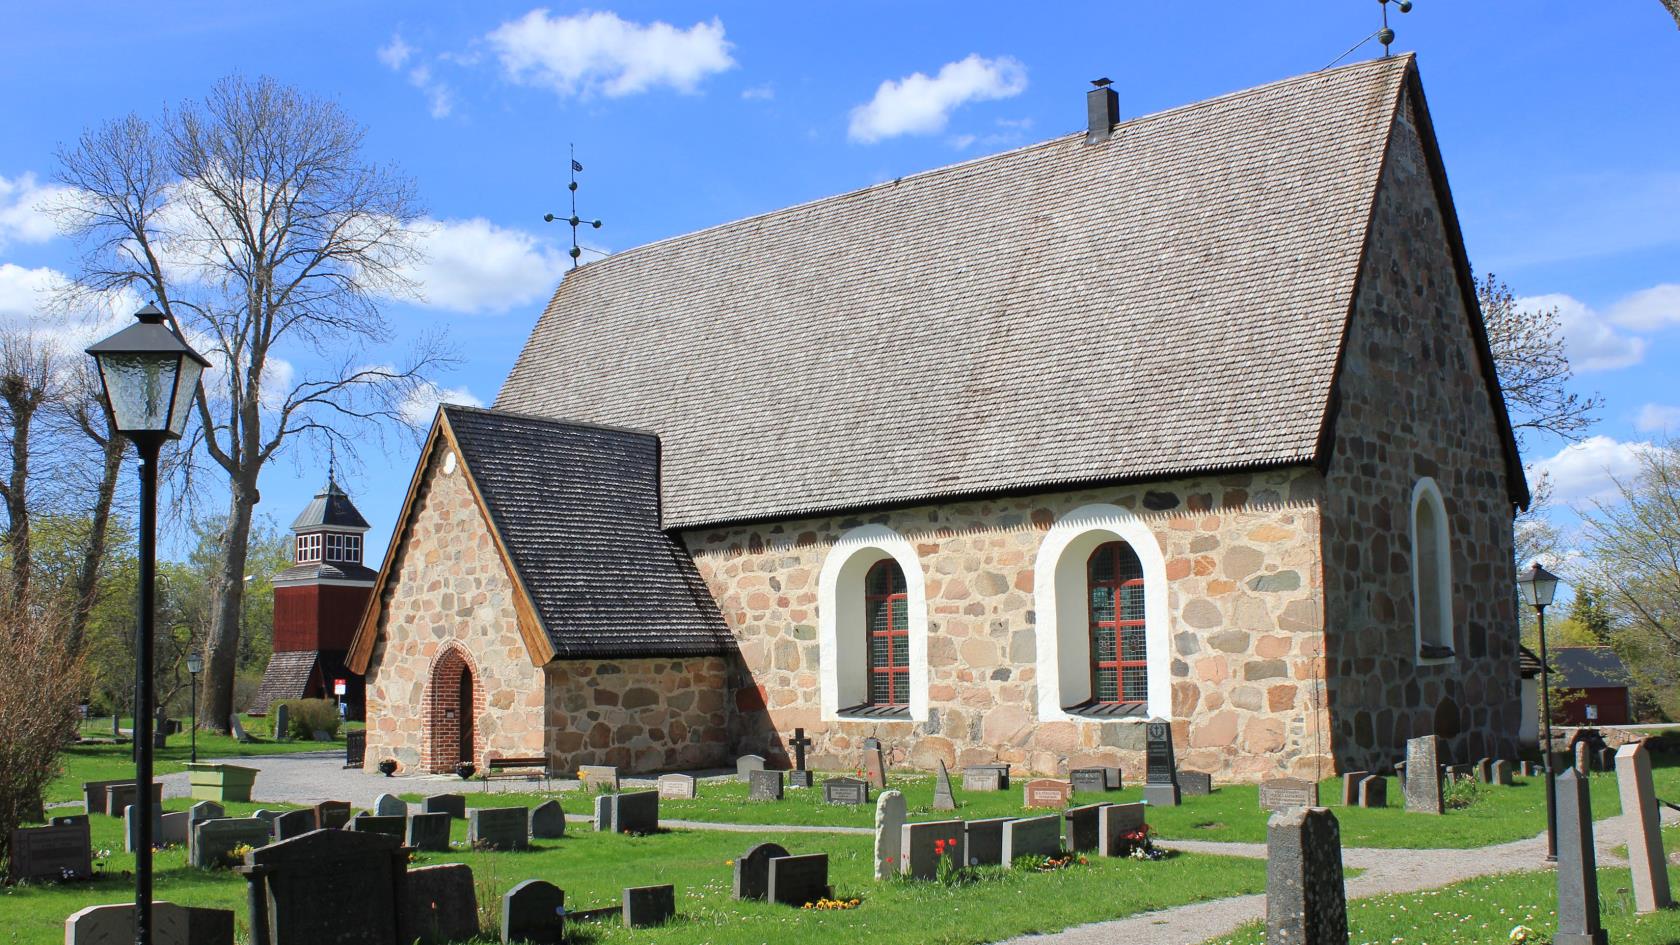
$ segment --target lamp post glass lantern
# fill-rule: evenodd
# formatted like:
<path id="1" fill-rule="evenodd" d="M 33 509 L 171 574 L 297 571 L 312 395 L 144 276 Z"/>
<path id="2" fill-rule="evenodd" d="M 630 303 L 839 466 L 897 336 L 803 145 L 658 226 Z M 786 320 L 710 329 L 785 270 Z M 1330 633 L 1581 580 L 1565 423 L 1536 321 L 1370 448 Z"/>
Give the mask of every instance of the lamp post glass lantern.
<path id="1" fill-rule="evenodd" d="M 199 674 L 203 668 L 202 658 L 196 651 L 187 655 L 186 664 L 190 679 L 190 740 L 191 746 L 190 757 L 191 763 L 196 763 L 196 682 Z"/>
<path id="2" fill-rule="evenodd" d="M 181 437 L 202 373 L 210 363 L 185 343 L 158 308 L 150 304 L 136 313 L 136 322 L 86 349 L 96 361 L 107 409 L 114 429 L 135 444 L 140 456 L 139 563 L 134 736 L 136 747 L 135 938 L 137 945 L 150 945 L 152 940 L 153 756 L 152 731 L 154 720 L 153 642 L 155 629 L 155 562 L 157 459 L 163 443 Z"/>
<path id="3" fill-rule="evenodd" d="M 1546 608 L 1553 602 L 1560 579 L 1535 561 L 1517 580 L 1519 590 L 1525 602 L 1536 609 L 1539 647 L 1542 728 L 1541 739 L 1547 806 L 1547 862 L 1555 862 L 1557 857 L 1556 774 L 1554 767 L 1549 690 L 1549 660 L 1545 633 L 1544 614 Z"/>

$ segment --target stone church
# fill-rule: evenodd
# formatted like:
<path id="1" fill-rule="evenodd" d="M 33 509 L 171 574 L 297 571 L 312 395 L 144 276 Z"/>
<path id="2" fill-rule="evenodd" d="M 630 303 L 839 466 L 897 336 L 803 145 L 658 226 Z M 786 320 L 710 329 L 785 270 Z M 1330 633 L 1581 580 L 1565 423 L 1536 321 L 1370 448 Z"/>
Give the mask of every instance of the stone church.
<path id="1" fill-rule="evenodd" d="M 1088 92 L 1088 128 L 1072 135 L 624 251 L 569 273 L 542 314 L 492 410 L 443 407 L 425 445 L 348 661 L 367 676 L 368 765 L 392 756 L 407 770 L 446 771 L 459 760 L 544 754 L 558 770 L 603 762 L 641 771 L 720 764 L 745 751 L 779 758 L 795 726 L 809 733 L 817 766 L 853 767 L 863 738 L 879 736 L 902 765 L 1006 761 L 1039 773 L 1103 763 L 1141 771 L 1144 719 L 1170 719 L 1181 766 L 1233 781 L 1388 766 L 1414 734 L 1439 733 L 1460 757 L 1513 750 L 1521 712 L 1510 523 L 1528 497 L 1415 60 L 1408 55 L 1340 67 L 1121 122 L 1113 89 Z"/>

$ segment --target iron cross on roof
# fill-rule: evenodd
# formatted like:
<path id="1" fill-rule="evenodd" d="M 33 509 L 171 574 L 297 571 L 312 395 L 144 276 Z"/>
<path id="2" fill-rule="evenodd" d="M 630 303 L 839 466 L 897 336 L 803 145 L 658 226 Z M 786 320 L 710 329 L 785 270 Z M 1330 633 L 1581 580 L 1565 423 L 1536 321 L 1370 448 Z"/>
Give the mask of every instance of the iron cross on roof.
<path id="1" fill-rule="evenodd" d="M 552 213 L 545 214 L 543 218 L 545 222 L 554 222 L 558 220 L 570 224 L 572 244 L 569 252 L 573 268 L 578 267 L 582 249 L 578 242 L 577 234 L 579 226 L 585 223 L 597 230 L 604 224 L 598 219 L 586 221 L 578 217 L 576 196 L 578 189 L 577 174 L 584 170 L 583 166 L 575 157 L 575 145 L 570 150 L 569 185 L 571 213 L 569 217 L 558 217 Z"/>
<path id="2" fill-rule="evenodd" d="M 794 729 L 794 737 L 788 740 L 788 744 L 795 750 L 795 770 L 805 771 L 805 752 L 814 742 L 805 736 L 803 727 Z"/>

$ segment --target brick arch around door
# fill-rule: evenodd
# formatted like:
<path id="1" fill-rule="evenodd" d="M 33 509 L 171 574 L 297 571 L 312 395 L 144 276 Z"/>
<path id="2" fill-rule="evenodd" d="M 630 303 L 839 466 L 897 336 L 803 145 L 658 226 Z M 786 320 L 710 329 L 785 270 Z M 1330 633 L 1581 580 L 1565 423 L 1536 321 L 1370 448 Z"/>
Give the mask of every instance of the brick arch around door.
<path id="1" fill-rule="evenodd" d="M 477 761 L 480 753 L 478 720 L 482 718 L 486 705 L 482 677 L 467 650 L 459 644 L 451 642 L 433 660 L 428 682 L 424 714 L 426 731 L 421 762 L 422 770 L 433 773 L 452 773 L 461 761 Z"/>

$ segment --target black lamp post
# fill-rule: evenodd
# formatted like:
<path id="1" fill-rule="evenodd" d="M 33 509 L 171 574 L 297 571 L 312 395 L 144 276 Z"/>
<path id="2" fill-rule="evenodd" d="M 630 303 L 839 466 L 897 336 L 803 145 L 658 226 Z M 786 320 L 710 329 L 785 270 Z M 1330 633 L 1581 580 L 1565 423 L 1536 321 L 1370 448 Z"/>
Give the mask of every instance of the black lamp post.
<path id="1" fill-rule="evenodd" d="M 135 937 L 137 945 L 150 945 L 152 938 L 153 758 L 152 729 L 154 718 L 153 644 L 155 616 L 155 560 L 157 461 L 163 443 L 181 437 L 203 370 L 210 363 L 191 348 L 166 322 L 164 314 L 151 304 L 136 313 L 137 322 L 86 349 L 97 362 L 106 406 L 116 431 L 134 443 L 140 455 L 139 566 L 136 654 L 136 703 L 134 717 L 136 752 L 136 888 Z"/>
<path id="2" fill-rule="evenodd" d="M 196 680 L 203 667 L 202 658 L 198 652 L 191 652 L 186 659 L 186 664 L 190 680 L 190 745 L 190 759 L 192 763 L 196 763 Z"/>
<path id="3" fill-rule="evenodd" d="M 1554 767 L 1549 692 L 1549 668 L 1544 621 L 1544 609 L 1553 602 L 1559 579 L 1536 562 L 1516 580 L 1524 601 L 1537 610 L 1541 670 L 1542 718 L 1542 744 L 1547 806 L 1547 862 L 1556 862 L 1557 856 L 1556 774 Z"/>

